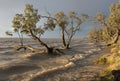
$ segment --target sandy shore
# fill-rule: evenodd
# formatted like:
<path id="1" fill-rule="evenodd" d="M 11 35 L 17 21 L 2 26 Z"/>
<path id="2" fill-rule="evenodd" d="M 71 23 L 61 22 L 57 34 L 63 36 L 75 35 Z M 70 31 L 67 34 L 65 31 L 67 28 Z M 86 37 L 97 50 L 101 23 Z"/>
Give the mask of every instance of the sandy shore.
<path id="1" fill-rule="evenodd" d="M 21 51 L 17 52 L 13 50 L 13 45 L 19 42 L 17 41 L 19 40 L 11 39 L 1 39 L 0 42 L 0 81 L 88 81 L 92 79 L 94 77 L 102 70 L 103 70 L 103 66 L 99 66 L 94 64 L 94 61 L 99 57 L 105 53 L 107 52 L 105 51 L 103 51 L 104 45 L 95 45 L 94 42 L 86 39 L 77 39 L 73 41 L 71 46 L 72 48 L 68 50 L 63 50 L 64 54 L 63 55 L 59 55 L 53 56 L 47 54 L 33 53 L 29 51 L 23 52 L 25 51 Z M 61 45 L 61 42 L 58 40 L 60 39 L 52 39 L 48 41 L 45 41 L 51 46 L 57 46 Z M 26 39 L 24 44 L 28 44 L 37 47 L 41 48 L 40 47 L 38 44 L 34 43 L 34 41 Z"/>

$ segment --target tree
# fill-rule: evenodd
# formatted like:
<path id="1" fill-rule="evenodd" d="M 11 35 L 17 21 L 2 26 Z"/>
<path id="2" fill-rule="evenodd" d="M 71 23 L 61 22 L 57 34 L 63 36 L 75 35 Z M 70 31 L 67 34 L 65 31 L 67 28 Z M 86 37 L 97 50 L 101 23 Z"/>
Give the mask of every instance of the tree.
<path id="1" fill-rule="evenodd" d="M 53 48 L 50 47 L 45 43 L 41 40 L 41 35 L 44 34 L 45 31 L 49 29 L 52 30 L 56 27 L 55 26 L 52 19 L 48 18 L 47 17 L 47 21 L 43 27 L 37 27 L 37 23 L 40 21 L 41 15 L 38 14 L 38 10 L 33 8 L 33 6 L 28 4 L 25 6 L 24 13 L 22 14 L 16 14 L 16 15 L 13 20 L 13 25 L 14 31 L 17 31 L 20 37 L 21 36 L 23 35 L 21 34 L 25 34 L 29 36 L 40 43 L 40 44 L 46 48 L 48 53 L 52 53 L 53 52 Z"/>
<path id="2" fill-rule="evenodd" d="M 90 39 L 95 41 L 95 43 L 96 43 L 103 40 L 103 38 L 102 34 L 103 30 L 100 28 L 98 28 L 94 27 L 90 32 L 89 30 L 88 36 Z"/>
<path id="3" fill-rule="evenodd" d="M 73 37 L 76 33 L 76 32 L 80 30 L 80 26 L 88 17 L 88 15 L 84 14 L 80 15 L 83 17 L 81 18 L 76 15 L 78 14 L 72 11 L 68 13 L 70 14 L 67 15 L 63 12 L 62 11 L 55 14 L 56 24 L 57 25 L 58 25 L 61 30 L 62 38 L 61 36 L 62 39 L 63 47 L 68 49 L 70 46 L 71 41 Z M 67 40 L 66 42 L 66 38 L 67 36 Z"/>
<path id="4" fill-rule="evenodd" d="M 23 14 L 16 14 L 12 22 L 14 24 L 12 26 L 14 30 L 13 31 L 18 34 L 18 35 L 20 42 L 21 47 L 23 47 L 23 38 L 22 27 L 24 24 L 23 18 L 24 20 Z"/>
<path id="5" fill-rule="evenodd" d="M 102 34 L 101 35 L 103 36 L 103 40 L 105 40 L 107 42 L 108 46 L 114 44 L 114 43 L 118 43 L 120 35 L 120 4 L 118 3 L 116 4 L 112 4 L 110 7 L 110 13 L 107 17 L 102 13 L 101 12 L 97 13 L 97 14 L 94 19 L 95 22 L 99 23 L 99 24 L 102 28 Z"/>
<path id="6" fill-rule="evenodd" d="M 110 13 L 108 17 L 108 21 L 107 22 L 109 27 L 112 27 L 114 30 L 114 36 L 113 34 L 114 38 L 112 43 L 117 43 L 119 39 L 120 35 L 120 4 L 119 3 L 117 4 L 112 4 L 110 7 Z"/>
<path id="7" fill-rule="evenodd" d="M 65 14 L 63 13 L 65 12 L 58 12 L 60 13 L 56 13 L 55 16 L 56 20 L 56 24 L 60 27 L 62 36 L 62 42 L 64 47 L 66 47 L 65 36 L 65 27 L 66 27 L 68 23 L 67 22 L 67 18 Z"/>
<path id="8" fill-rule="evenodd" d="M 97 23 L 98 26 L 97 26 L 88 33 L 89 37 L 89 38 L 94 39 L 97 41 L 95 42 L 101 41 L 105 41 L 106 42 L 107 40 L 107 43 L 110 37 L 109 31 L 110 29 L 107 24 L 107 19 L 106 15 L 103 14 L 105 13 L 99 12 L 98 11 L 92 21 L 93 23 Z"/>

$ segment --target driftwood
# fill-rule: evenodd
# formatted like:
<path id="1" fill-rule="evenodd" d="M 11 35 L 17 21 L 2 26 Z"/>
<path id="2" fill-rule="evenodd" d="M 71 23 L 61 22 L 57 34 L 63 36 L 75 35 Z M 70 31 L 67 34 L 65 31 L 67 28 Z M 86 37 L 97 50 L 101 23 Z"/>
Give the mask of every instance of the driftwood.
<path id="1" fill-rule="evenodd" d="M 120 70 L 114 70 L 113 69 L 112 74 L 114 77 L 113 81 L 120 81 Z"/>

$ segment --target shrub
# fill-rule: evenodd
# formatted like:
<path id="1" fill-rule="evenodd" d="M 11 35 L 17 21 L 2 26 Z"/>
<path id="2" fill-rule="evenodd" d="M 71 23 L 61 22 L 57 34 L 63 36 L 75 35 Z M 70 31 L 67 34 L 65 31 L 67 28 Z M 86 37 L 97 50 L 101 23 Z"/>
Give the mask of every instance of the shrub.
<path id="1" fill-rule="evenodd" d="M 88 33 L 88 37 L 93 40 L 97 42 L 102 41 L 103 40 L 102 33 L 102 29 L 100 28 L 94 28 Z"/>
<path id="2" fill-rule="evenodd" d="M 116 45 L 115 44 L 112 48 L 111 46 L 111 54 L 109 54 L 102 56 L 99 60 L 98 59 L 96 63 L 99 64 L 103 64 L 107 65 L 105 64 L 110 65 L 106 68 L 105 69 L 104 71 L 100 73 L 99 78 L 96 78 L 95 81 L 112 81 L 113 77 L 111 71 L 114 70 L 120 70 L 120 51 L 119 53 L 120 48 L 119 50 L 120 46 Z"/>

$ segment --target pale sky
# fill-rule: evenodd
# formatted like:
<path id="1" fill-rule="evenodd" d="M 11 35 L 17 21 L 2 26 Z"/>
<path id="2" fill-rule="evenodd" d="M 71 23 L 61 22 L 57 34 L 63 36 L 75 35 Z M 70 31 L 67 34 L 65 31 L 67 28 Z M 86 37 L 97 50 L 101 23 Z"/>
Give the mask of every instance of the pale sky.
<path id="1" fill-rule="evenodd" d="M 62 11 L 66 12 L 66 13 L 70 11 L 74 11 L 78 13 L 79 14 L 84 13 L 89 15 L 92 16 L 96 14 L 96 12 L 100 12 L 99 11 L 103 12 L 107 14 L 109 13 L 109 8 L 110 4 L 115 3 L 117 3 L 118 0 L 0 0 L 0 37 L 6 37 L 5 32 L 5 31 L 10 30 L 12 31 L 12 20 L 16 13 L 22 13 L 24 9 L 25 5 L 25 4 L 29 4 L 33 5 L 37 10 L 38 8 L 39 13 L 44 15 L 46 12 L 46 10 L 50 12 L 52 14 L 56 13 L 57 12 Z M 82 25 L 81 24 L 81 29 L 80 33 L 77 33 L 76 37 L 82 37 L 87 36 L 87 31 L 89 31 L 92 26 L 92 24 L 89 24 L 91 23 L 87 21 L 87 22 Z M 57 29 L 53 32 L 49 32 L 49 31 L 43 36 L 48 37 L 50 37 L 55 38 L 53 37 L 58 37 L 61 35 L 58 33 L 58 29 Z"/>

